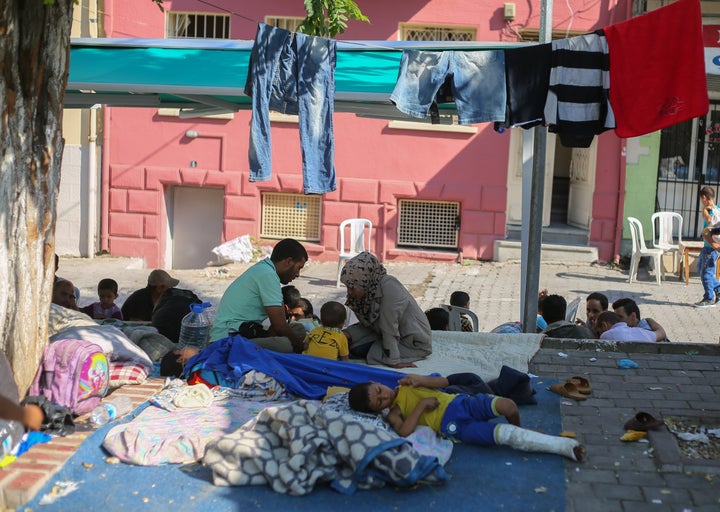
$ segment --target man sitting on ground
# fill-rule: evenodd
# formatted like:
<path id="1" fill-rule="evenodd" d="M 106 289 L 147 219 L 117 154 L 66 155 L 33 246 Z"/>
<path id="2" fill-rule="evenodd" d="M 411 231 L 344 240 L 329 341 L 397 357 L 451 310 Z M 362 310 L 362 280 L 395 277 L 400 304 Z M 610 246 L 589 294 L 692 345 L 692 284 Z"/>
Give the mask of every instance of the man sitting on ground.
<path id="1" fill-rule="evenodd" d="M 227 337 L 230 332 L 238 332 L 262 347 L 279 352 L 298 353 L 303 352 L 303 341 L 306 332 L 301 323 L 288 323 L 280 284 L 287 284 L 298 277 L 308 258 L 305 248 L 295 239 L 283 239 L 276 244 L 270 257 L 257 262 L 230 284 L 221 299 L 210 335 L 210 340 L 214 341 Z M 270 329 L 263 331 L 261 324 L 268 317 L 270 321 Z"/>
<path id="2" fill-rule="evenodd" d="M 666 333 L 663 327 L 651 318 L 641 318 L 639 308 L 636 302 L 630 298 L 622 298 L 613 302 L 612 306 L 614 311 L 620 318 L 624 322 L 630 327 L 636 327 L 648 330 L 654 332 L 657 341 L 668 341 Z"/>
<path id="3" fill-rule="evenodd" d="M 51 302 L 57 305 L 74 310 L 79 310 L 76 300 L 75 288 L 72 282 L 62 278 L 58 278 L 54 283 Z"/>
<path id="4" fill-rule="evenodd" d="M 121 310 L 124 320 L 129 321 L 151 321 L 154 308 L 165 291 L 175 287 L 179 284 L 179 280 L 172 277 L 165 271 L 160 269 L 155 269 L 149 274 L 146 287 L 135 291 L 126 299 L 121 308 Z"/>
<path id="5" fill-rule="evenodd" d="M 601 339 L 619 341 L 656 342 L 656 336 L 654 332 L 637 327 L 631 327 L 621 320 L 619 316 L 615 313 L 610 311 L 605 311 L 599 315 L 596 321 L 596 325 Z"/>
<path id="6" fill-rule="evenodd" d="M 552 294 L 545 297 L 542 301 L 542 315 L 544 319 L 548 324 L 544 332 L 548 337 L 557 338 L 584 339 L 591 339 L 595 338 L 594 334 L 591 330 L 584 326 L 565 320 L 567 304 L 566 300 L 561 296 Z"/>
<path id="7" fill-rule="evenodd" d="M 608 310 L 608 304 L 609 302 L 607 296 L 599 292 L 593 292 L 586 297 L 586 319 L 584 323 L 580 320 L 576 320 L 576 323 L 586 326 L 598 336 L 595 326 L 596 320 L 599 314 Z"/>

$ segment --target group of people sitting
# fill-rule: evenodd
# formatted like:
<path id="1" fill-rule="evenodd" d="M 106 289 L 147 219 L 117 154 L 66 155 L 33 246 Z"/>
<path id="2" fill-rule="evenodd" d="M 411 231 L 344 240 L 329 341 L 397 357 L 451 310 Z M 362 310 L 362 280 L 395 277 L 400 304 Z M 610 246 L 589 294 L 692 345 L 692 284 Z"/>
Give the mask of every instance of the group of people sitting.
<path id="1" fill-rule="evenodd" d="M 567 302 L 564 297 L 542 290 L 539 295 L 538 302 L 537 331 L 553 338 L 594 339 L 601 339 L 619 341 L 658 342 L 669 341 L 663 327 L 652 318 L 642 318 L 637 304 L 632 298 L 623 297 L 614 301 L 610 310 L 607 296 L 599 292 L 590 293 L 586 299 L 586 320 L 566 320 Z M 450 317 L 447 309 L 436 307 L 424 311 L 433 330 L 448 330 Z M 470 296 L 466 292 L 456 291 L 451 294 L 450 305 L 469 309 Z M 520 322 L 507 322 L 490 331 L 497 333 L 514 333 L 521 332 Z M 460 316 L 462 331 L 473 331 L 472 320 L 462 313 Z"/>
<path id="2" fill-rule="evenodd" d="M 220 300 L 210 334 L 210 343 L 240 334 L 254 344 L 275 352 L 303 354 L 347 361 L 351 357 L 393 368 L 415 367 L 415 362 L 432 354 L 432 329 L 431 322 L 407 289 L 369 252 L 364 252 L 349 260 L 343 268 L 340 280 L 348 288 L 345 305 L 335 301 L 325 301 L 316 317 L 310 302 L 293 286 L 285 286 L 298 277 L 308 258 L 305 248 L 297 240 L 285 239 L 276 244 L 270 256 L 254 264 L 230 284 Z M 582 460 L 585 451 L 576 441 L 542 434 L 521 428 L 518 409 L 514 402 L 506 398 L 481 394 L 475 396 L 445 393 L 435 388 L 445 389 L 452 383 L 445 377 L 430 378 L 410 375 L 400 380 L 397 390 L 370 384 L 354 388 L 349 404 L 355 409 L 368 412 L 380 412 L 389 406 L 388 422 L 399 433 L 404 436 L 417 425 L 424 424 L 451 438 L 484 445 L 504 444 L 523 450 L 559 453 L 574 460 Z M 130 295 L 119 312 L 125 320 L 152 320 L 163 297 L 173 295 L 179 282 L 164 271 L 155 269 L 148 278 L 148 286 Z M 98 286 L 99 306 L 91 305 L 87 309 L 93 317 L 96 310 L 104 314 L 112 309 L 117 295 L 117 287 L 103 279 Z M 67 280 L 57 280 L 52 301 L 77 310 L 74 286 Z M 185 365 L 201 351 L 197 348 L 186 347 L 168 354 L 179 365 Z M 469 297 L 466 292 L 457 292 L 450 301 L 461 307 L 468 307 Z M 359 321 L 347 327 L 347 306 Z M 487 420 L 504 415 L 508 424 L 498 425 Z M 467 330 L 474 330 L 471 322 Z"/>
<path id="3" fill-rule="evenodd" d="M 97 286 L 98 300 L 82 307 L 78 306 L 79 292 L 72 282 L 56 275 L 54 282 L 51 302 L 65 308 L 85 313 L 91 318 L 97 320 L 112 320 L 149 323 L 157 329 L 159 333 L 176 343 L 179 339 L 182 318 L 189 313 L 191 304 L 203 302 L 193 291 L 177 288 L 179 280 L 171 276 L 165 270 L 155 269 L 148 276 L 146 286 L 131 293 L 120 308 L 116 303 L 119 287 L 116 280 L 109 278 L 100 279 Z M 56 256 L 56 272 L 58 264 Z"/>
<path id="4" fill-rule="evenodd" d="M 567 304 L 564 298 L 558 295 L 547 295 L 539 299 L 539 310 L 548 325 L 543 332 L 550 337 L 560 338 L 591 339 L 595 338 L 618 341 L 655 342 L 669 341 L 663 327 L 652 318 L 642 318 L 637 303 L 632 299 L 628 297 L 619 298 L 611 304 L 613 310 L 609 310 L 610 303 L 606 295 L 599 292 L 593 292 L 586 297 L 586 321 L 576 320 L 572 322 L 566 320 L 566 310 Z"/>
<path id="5" fill-rule="evenodd" d="M 346 306 L 355 314 L 359 322 L 346 327 L 347 311 L 345 305 L 331 300 L 321 306 L 319 324 L 309 301 L 300 296 L 295 288 L 287 285 L 298 276 L 308 259 L 306 249 L 295 239 L 284 239 L 276 244 L 270 257 L 256 263 L 230 284 L 221 298 L 210 334 L 211 342 L 239 333 L 261 347 L 283 353 L 303 353 L 335 359 L 346 360 L 351 356 L 364 359 L 371 364 L 383 364 L 394 368 L 411 367 L 414 362 L 431 354 L 431 330 L 427 319 L 410 292 L 395 278 L 387 274 L 385 267 L 370 252 L 364 252 L 348 261 L 342 270 L 341 281 L 347 288 Z M 176 353 L 179 364 L 187 362 L 197 351 L 189 348 Z"/>

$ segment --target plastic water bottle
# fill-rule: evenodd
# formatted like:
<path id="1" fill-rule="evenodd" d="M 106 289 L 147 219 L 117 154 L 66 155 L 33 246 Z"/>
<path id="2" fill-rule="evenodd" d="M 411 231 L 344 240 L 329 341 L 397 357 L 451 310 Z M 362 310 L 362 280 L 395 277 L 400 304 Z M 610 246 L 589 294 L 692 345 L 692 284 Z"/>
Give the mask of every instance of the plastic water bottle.
<path id="1" fill-rule="evenodd" d="M 126 414 L 132 410 L 132 401 L 130 397 L 126 396 L 118 396 L 103 402 L 92 411 L 90 419 L 91 423 L 96 426 L 101 426 Z"/>
<path id="2" fill-rule="evenodd" d="M 9 420 L 0 420 L 0 459 L 7 455 L 11 455 L 22 440 L 25 430 L 23 425 L 19 421 Z"/>
<path id="3" fill-rule="evenodd" d="M 191 312 L 182 319 L 181 324 L 181 328 L 178 343 L 178 348 L 181 349 L 187 347 L 194 347 L 201 350 L 207 346 L 212 322 L 209 316 L 204 309 L 211 307 L 211 303 L 206 302 L 201 304 L 194 304 L 190 305 Z"/>

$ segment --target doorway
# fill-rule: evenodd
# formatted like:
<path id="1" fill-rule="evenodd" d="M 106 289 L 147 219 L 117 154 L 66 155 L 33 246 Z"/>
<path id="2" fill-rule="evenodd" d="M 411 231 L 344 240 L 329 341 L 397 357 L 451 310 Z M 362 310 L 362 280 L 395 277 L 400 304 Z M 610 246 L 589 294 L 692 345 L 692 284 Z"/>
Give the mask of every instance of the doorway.
<path id="1" fill-rule="evenodd" d="M 169 189 L 166 199 L 168 218 L 168 238 L 169 242 L 168 253 L 170 257 L 169 267 L 175 269 L 205 268 L 208 263 L 218 259 L 211 250 L 222 242 L 224 210 L 224 190 L 213 188 L 183 187 L 176 186 Z"/>
<path id="2" fill-rule="evenodd" d="M 595 181 L 597 146 L 597 136 L 589 148 L 568 148 L 563 146 L 555 134 L 548 133 L 545 163 L 546 167 L 543 206 L 543 242 L 576 245 L 588 245 Z M 510 150 L 508 171 L 507 222 L 507 239 L 519 239 L 522 220 L 522 185 L 523 159 L 532 157 L 523 153 L 523 139 L 532 138 L 531 131 L 514 128 L 511 132 Z"/>

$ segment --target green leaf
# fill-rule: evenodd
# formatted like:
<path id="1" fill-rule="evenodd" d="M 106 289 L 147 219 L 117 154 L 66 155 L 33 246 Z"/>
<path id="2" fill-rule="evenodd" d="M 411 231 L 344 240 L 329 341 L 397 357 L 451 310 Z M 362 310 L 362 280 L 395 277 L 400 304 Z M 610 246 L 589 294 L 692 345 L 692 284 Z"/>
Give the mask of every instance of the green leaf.
<path id="1" fill-rule="evenodd" d="M 347 21 L 351 20 L 356 20 L 364 22 L 369 22 L 369 18 L 363 14 L 355 2 L 351 0 L 304 0 L 304 4 L 307 16 L 298 29 L 301 32 L 311 35 L 327 37 L 334 37 L 339 33 L 343 33 L 347 27 Z"/>

